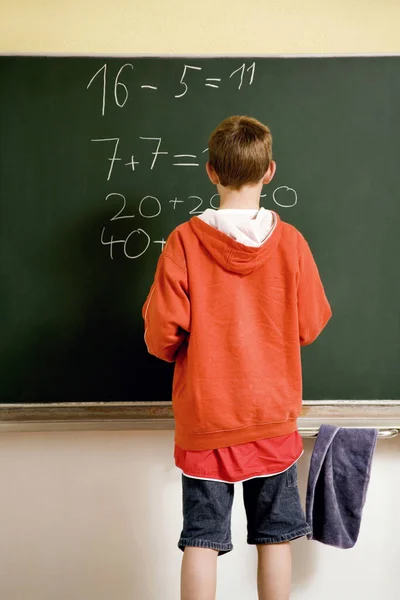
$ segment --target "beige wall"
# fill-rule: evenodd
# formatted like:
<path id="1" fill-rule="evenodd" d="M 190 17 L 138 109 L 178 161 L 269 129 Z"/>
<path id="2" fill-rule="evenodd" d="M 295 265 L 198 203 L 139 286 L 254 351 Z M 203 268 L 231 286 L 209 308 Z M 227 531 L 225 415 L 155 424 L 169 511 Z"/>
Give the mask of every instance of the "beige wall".
<path id="1" fill-rule="evenodd" d="M 181 501 L 180 476 L 174 466 L 172 457 L 173 435 L 171 431 L 151 432 L 118 432 L 0 433 L 0 600 L 178 600 L 180 553 L 176 546 L 181 526 Z M 293 543 L 293 600 L 399 600 L 400 528 L 399 504 L 400 488 L 399 439 L 378 442 L 360 537 L 354 549 L 340 550 L 302 539 Z M 236 489 L 232 528 L 235 551 L 220 559 L 218 600 L 256 600 L 255 549 L 246 545 L 245 517 L 239 484 Z M 305 454 L 299 466 L 301 492 L 303 499 L 312 442 L 307 440 Z"/>
<path id="2" fill-rule="evenodd" d="M 0 433 L 0 599 L 10 600 L 178 600 L 180 552 L 175 548 L 180 526 L 180 481 L 172 459 L 172 432 L 116 432 Z M 400 51 L 400 2 L 396 0 L 279 0 L 271 1 L 255 0 L 140 0 L 0 0 L 0 52 L 83 53 L 391 53 Z M 400 439 L 378 442 L 360 540 L 354 550 L 342 551 L 304 540 L 295 542 L 293 600 L 349 600 L 354 598 L 395 600 L 399 597 L 400 527 L 398 500 L 400 493 Z M 233 526 L 235 551 L 220 561 L 218 600 L 249 600 L 256 597 L 254 551 L 245 545 L 245 522 L 241 501 L 235 503 Z M 312 442 L 308 441 L 300 469 L 303 496 Z"/>
<path id="3" fill-rule="evenodd" d="M 361 53 L 391 53 L 400 51 L 400 1 L 394 0 L 117 0 L 0 0 L 0 52 L 120 53 Z"/>

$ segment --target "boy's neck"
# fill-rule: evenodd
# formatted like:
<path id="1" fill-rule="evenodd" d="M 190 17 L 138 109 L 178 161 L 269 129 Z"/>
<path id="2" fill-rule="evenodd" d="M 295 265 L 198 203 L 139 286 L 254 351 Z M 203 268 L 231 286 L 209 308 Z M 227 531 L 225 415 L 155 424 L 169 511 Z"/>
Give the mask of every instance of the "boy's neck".
<path id="1" fill-rule="evenodd" d="M 244 187 L 239 190 L 236 190 L 218 185 L 218 189 L 220 197 L 220 204 L 219 209 L 249 209 L 258 210 L 260 207 L 260 198 L 262 186 L 257 185 L 255 186 L 248 186 Z"/>

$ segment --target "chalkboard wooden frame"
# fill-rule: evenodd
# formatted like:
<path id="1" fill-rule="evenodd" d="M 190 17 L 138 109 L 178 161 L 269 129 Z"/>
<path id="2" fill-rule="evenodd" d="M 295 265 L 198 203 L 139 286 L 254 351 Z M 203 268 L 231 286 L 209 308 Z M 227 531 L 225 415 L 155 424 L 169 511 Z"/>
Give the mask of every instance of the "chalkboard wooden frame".
<path id="1" fill-rule="evenodd" d="M 174 422 L 171 402 L 91 403 L 77 403 L 25 404 L 0 404 L 0 432 L 21 431 L 132 430 L 170 430 L 174 428 Z M 371 427 L 380 429 L 380 437 L 393 437 L 400 432 L 400 400 L 368 400 L 364 401 L 334 400 L 325 401 L 304 401 L 302 412 L 299 422 L 299 429 L 303 437 L 315 437 L 320 424 L 331 424 L 343 427 Z"/>

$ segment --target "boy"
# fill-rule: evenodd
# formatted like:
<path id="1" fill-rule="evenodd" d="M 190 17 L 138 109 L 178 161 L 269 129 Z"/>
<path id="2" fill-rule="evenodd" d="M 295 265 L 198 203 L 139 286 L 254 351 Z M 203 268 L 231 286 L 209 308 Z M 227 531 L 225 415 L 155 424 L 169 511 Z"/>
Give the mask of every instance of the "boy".
<path id="1" fill-rule="evenodd" d="M 223 121 L 212 134 L 209 143 L 208 175 L 220 194 L 220 209 L 208 210 L 173 230 L 159 260 L 153 285 L 143 308 L 146 342 L 149 353 L 175 364 L 173 388 L 173 407 L 176 424 L 175 441 L 175 462 L 183 473 L 183 530 L 178 544 L 182 551 L 181 600 L 214 600 L 216 591 L 216 557 L 231 550 L 230 520 L 235 482 L 242 482 L 248 529 L 248 542 L 258 548 L 258 592 L 260 600 L 286 600 L 290 594 L 291 568 L 290 540 L 310 533 L 300 502 L 297 484 L 297 461 L 302 453 L 302 441 L 297 429 L 297 419 L 301 411 L 302 391 L 300 346 L 313 342 L 329 320 L 331 312 L 312 254 L 304 238 L 294 227 L 281 221 L 277 214 L 259 207 L 262 186 L 272 180 L 276 167 L 272 157 L 272 137 L 268 128 L 251 117 L 234 116 Z"/>

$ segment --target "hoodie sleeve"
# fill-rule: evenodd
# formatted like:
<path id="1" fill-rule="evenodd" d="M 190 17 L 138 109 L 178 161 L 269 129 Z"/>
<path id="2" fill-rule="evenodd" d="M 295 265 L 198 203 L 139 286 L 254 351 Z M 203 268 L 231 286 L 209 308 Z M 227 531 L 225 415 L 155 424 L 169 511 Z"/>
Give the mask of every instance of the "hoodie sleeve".
<path id="1" fill-rule="evenodd" d="M 330 306 L 325 294 L 316 263 L 307 242 L 303 239 L 303 244 L 302 251 L 299 262 L 298 285 L 297 287 L 300 345 L 303 346 L 310 344 L 318 337 L 325 327 L 332 315 Z"/>
<path id="2" fill-rule="evenodd" d="M 149 353 L 167 362 L 173 362 L 180 347 L 187 339 L 190 327 L 190 303 L 188 293 L 188 277 L 185 268 L 177 263 L 166 251 L 172 246 L 168 244 L 160 258 L 158 263 L 154 281 L 142 310 L 145 328 L 144 338 Z"/>

